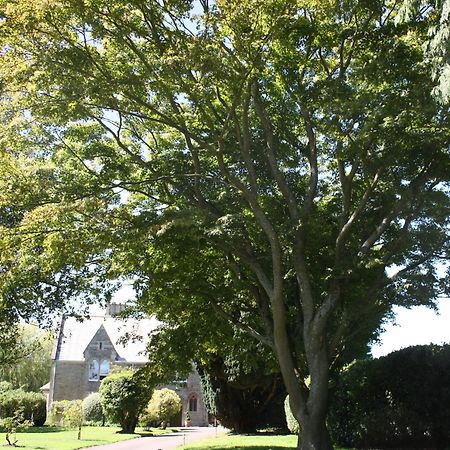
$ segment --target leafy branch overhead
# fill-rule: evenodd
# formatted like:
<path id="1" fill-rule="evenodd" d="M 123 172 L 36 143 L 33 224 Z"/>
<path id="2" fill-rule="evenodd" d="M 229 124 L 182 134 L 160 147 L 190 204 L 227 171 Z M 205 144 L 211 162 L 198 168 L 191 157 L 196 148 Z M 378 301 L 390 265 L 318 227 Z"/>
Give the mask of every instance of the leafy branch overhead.
<path id="1" fill-rule="evenodd" d="M 303 448 L 329 448 L 325 427 L 328 381 L 342 365 L 364 351 L 393 305 L 430 304 L 449 288 L 436 270 L 436 263 L 448 258 L 449 119 L 444 96 L 439 103 L 434 99 L 434 67 L 427 52 L 428 32 L 443 16 L 440 8 L 421 10 L 405 19 L 403 2 L 326 1 L 222 1 L 194 4 L 179 0 L 157 2 L 133 1 L 71 0 L 39 2 L 2 0 L 1 120 L 5 125 L 1 138 L 1 223 L 0 290 L 5 311 L 13 317 L 31 317 L 39 310 L 67 304 L 68 299 L 84 294 L 87 301 L 112 295 L 117 277 L 133 277 L 138 295 L 138 308 L 157 315 L 166 325 L 166 336 L 187 333 L 195 343 L 217 342 L 210 320 L 231 322 L 234 333 L 246 332 L 273 351 L 290 395 L 292 409 L 304 431 Z M 390 266 L 399 269 L 396 277 L 386 275 Z M 310 388 L 303 382 L 310 375 Z"/>

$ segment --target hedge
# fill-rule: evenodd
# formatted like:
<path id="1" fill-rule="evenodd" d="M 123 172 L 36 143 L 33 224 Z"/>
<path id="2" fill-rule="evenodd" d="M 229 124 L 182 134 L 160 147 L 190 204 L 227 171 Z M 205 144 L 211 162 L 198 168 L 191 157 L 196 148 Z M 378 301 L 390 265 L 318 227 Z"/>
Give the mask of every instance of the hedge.
<path id="1" fill-rule="evenodd" d="M 341 446 L 364 448 L 445 448 L 450 446 L 450 345 L 440 346 L 431 345 L 410 347 L 390 354 L 382 358 L 357 362 L 344 373 L 336 387 L 332 396 L 328 424 L 334 442 Z"/>
<path id="2" fill-rule="evenodd" d="M 37 426 L 41 426 L 45 423 L 46 417 L 46 399 L 42 394 L 33 392 L 27 392 L 21 389 L 8 389 L 0 391 L 0 418 L 13 417 L 16 412 L 20 410 L 23 412 L 23 418 L 30 421 Z"/>

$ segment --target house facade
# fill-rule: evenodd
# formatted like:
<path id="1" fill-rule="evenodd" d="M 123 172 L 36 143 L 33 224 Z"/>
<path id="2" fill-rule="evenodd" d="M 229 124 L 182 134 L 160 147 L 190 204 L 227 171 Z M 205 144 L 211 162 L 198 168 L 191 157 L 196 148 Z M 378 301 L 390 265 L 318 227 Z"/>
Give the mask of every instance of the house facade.
<path id="1" fill-rule="evenodd" d="M 146 346 L 149 334 L 159 325 L 155 318 L 133 319 L 122 319 L 115 316 L 121 305 L 112 304 L 104 314 L 94 315 L 82 321 L 78 321 L 74 318 L 67 318 L 62 320 L 58 336 L 52 357 L 52 364 L 49 383 L 41 388 L 47 399 L 47 409 L 49 410 L 53 401 L 83 399 L 93 392 L 98 392 L 101 380 L 108 375 L 113 365 L 136 369 L 143 366 L 147 362 L 146 353 Z M 185 381 L 162 387 L 167 387 L 176 391 L 182 400 L 182 414 L 177 423 L 171 425 L 180 426 L 188 411 L 193 426 L 208 426 L 208 412 L 202 399 L 200 378 L 194 370 Z"/>

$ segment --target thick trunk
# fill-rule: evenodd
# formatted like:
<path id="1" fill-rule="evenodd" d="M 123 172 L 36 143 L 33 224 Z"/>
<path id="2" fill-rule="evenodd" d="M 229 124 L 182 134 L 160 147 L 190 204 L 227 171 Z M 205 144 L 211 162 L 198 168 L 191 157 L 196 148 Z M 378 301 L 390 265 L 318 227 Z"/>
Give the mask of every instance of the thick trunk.
<path id="1" fill-rule="evenodd" d="M 302 420 L 297 449 L 300 450 L 332 450 L 333 448 L 329 434 L 326 426 L 325 417 L 311 417 Z"/>
<path id="2" fill-rule="evenodd" d="M 326 425 L 328 398 L 329 367 L 327 353 L 324 347 L 317 345 L 316 347 L 310 346 L 309 351 L 308 360 L 310 372 L 310 383 L 308 395 L 303 401 L 296 402 L 291 398 L 291 408 L 293 412 L 300 424 L 300 429 L 298 446 L 298 450 L 332 450 L 332 443 Z"/>
<path id="3" fill-rule="evenodd" d="M 129 434 L 133 434 L 137 425 L 137 418 L 135 417 L 129 417 L 131 418 L 126 418 L 122 421 L 121 425 L 122 431 L 121 429 L 121 433 Z"/>

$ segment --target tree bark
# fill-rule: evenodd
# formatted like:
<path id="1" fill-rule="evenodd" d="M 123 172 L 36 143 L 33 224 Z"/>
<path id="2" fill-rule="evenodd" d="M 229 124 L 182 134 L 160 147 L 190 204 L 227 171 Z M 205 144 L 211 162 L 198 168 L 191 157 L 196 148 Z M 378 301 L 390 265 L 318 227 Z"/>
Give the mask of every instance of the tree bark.
<path id="1" fill-rule="evenodd" d="M 332 450 L 333 448 L 329 434 L 326 425 L 326 416 L 314 414 L 300 420 L 300 429 L 297 448 L 299 450 Z"/>

